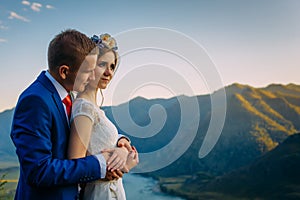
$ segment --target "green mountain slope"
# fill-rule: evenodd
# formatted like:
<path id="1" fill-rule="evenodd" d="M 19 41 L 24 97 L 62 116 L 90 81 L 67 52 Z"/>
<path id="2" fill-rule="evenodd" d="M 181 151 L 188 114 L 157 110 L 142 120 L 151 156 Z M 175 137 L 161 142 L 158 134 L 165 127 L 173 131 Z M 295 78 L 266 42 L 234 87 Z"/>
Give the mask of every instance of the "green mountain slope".
<path id="1" fill-rule="evenodd" d="M 269 86 L 265 88 L 254 88 L 250 86 L 237 84 L 233 84 L 225 88 L 227 97 L 227 111 L 225 124 L 220 137 L 217 143 L 211 152 L 203 159 L 198 159 L 198 153 L 206 133 L 211 116 L 211 104 L 209 95 L 203 95 L 198 97 L 199 107 L 201 114 L 197 135 L 189 149 L 177 160 L 167 167 L 151 173 L 154 176 L 173 176 L 191 174 L 201 171 L 207 172 L 214 175 L 220 175 L 250 163 L 256 158 L 271 150 L 288 137 L 300 130 L 300 115 L 299 111 L 300 93 L 296 85 L 277 85 L 277 90 Z M 141 150 L 157 149 L 161 146 L 169 143 L 176 132 L 176 127 L 178 127 L 178 119 L 180 119 L 180 113 L 178 113 L 178 102 L 167 100 L 162 101 L 169 106 L 164 108 L 172 117 L 168 118 L 166 125 L 169 129 L 163 129 L 156 136 L 148 139 L 143 139 L 133 138 L 133 143 Z M 147 106 L 143 107 L 144 104 L 135 104 L 133 99 L 131 108 L 132 114 L 142 111 L 148 117 L 147 109 L 152 105 L 160 102 L 157 100 L 147 100 Z M 190 97 L 184 97 L 187 103 Z M 138 118 L 142 121 L 143 115 Z M 287 90 L 284 88 L 288 88 L 288 92 L 281 92 Z M 187 131 L 187 138 L 189 134 Z"/>

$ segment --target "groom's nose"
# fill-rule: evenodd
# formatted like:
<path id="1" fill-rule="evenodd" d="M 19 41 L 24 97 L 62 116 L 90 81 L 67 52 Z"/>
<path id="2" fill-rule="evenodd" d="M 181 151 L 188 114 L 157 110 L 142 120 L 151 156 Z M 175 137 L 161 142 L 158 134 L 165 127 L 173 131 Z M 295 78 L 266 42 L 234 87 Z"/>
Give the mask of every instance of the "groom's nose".
<path id="1" fill-rule="evenodd" d="M 95 80 L 95 70 L 93 70 L 90 75 L 89 78 L 89 80 Z"/>

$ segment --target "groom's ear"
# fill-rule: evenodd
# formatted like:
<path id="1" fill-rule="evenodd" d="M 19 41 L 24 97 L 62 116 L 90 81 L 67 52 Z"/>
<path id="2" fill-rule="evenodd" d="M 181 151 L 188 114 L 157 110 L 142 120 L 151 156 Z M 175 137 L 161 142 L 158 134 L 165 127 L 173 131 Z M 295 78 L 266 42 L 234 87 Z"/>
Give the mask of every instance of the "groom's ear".
<path id="1" fill-rule="evenodd" d="M 67 77 L 69 73 L 69 68 L 70 70 L 69 66 L 65 65 L 61 65 L 59 68 L 58 72 L 60 77 L 64 80 L 68 78 Z"/>

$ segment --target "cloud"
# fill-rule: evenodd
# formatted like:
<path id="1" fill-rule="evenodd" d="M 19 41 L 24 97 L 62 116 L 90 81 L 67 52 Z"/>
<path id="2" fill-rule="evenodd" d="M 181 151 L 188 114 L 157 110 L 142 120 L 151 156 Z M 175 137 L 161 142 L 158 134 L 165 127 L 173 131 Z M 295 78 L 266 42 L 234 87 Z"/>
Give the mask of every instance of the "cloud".
<path id="1" fill-rule="evenodd" d="M 49 9 L 54 9 L 54 6 L 50 5 L 46 5 L 46 8 Z"/>
<path id="2" fill-rule="evenodd" d="M 34 2 L 32 3 L 28 1 L 24 0 L 22 2 L 23 5 L 30 6 L 31 9 L 36 12 L 40 12 L 42 7 L 44 6 L 40 3 Z"/>
<path id="3" fill-rule="evenodd" d="M 7 41 L 7 40 L 3 38 L 0 38 L 0 43 L 8 42 Z"/>
<path id="4" fill-rule="evenodd" d="M 9 28 L 7 26 L 3 25 L 3 23 L 0 19 L 0 30 L 7 30 Z"/>
<path id="5" fill-rule="evenodd" d="M 7 18 L 12 19 L 16 19 L 26 22 L 30 22 L 30 20 L 24 17 L 19 15 L 15 12 L 11 11 L 10 14 L 11 15 Z"/>
<path id="6" fill-rule="evenodd" d="M 39 12 L 41 7 L 42 7 L 42 4 L 34 2 L 33 2 L 31 6 L 31 9 L 34 11 Z"/>
<path id="7" fill-rule="evenodd" d="M 0 24 L 0 30 L 7 30 L 8 28 L 8 27 Z"/>
<path id="8" fill-rule="evenodd" d="M 24 1 L 26 0 L 22 1 L 22 4 L 25 5 L 30 5 L 30 2 L 28 1 Z"/>

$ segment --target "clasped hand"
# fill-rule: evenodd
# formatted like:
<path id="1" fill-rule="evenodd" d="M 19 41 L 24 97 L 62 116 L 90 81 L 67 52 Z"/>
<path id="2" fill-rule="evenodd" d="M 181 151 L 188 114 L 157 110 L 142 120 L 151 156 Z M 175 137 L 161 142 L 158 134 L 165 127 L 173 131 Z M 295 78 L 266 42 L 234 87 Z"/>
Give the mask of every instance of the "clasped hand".
<path id="1" fill-rule="evenodd" d="M 110 171 L 120 170 L 123 168 L 124 168 L 129 152 L 125 147 L 115 147 L 117 148 L 109 149 L 105 149 L 101 151 L 102 155 L 103 153 L 107 153 L 109 154 L 109 158 L 105 160 L 107 160 L 107 170 Z"/>
<path id="2" fill-rule="evenodd" d="M 101 151 L 107 161 L 107 170 L 106 179 L 110 180 L 117 179 L 123 176 L 123 173 L 128 173 L 130 169 L 131 169 L 136 166 L 139 162 L 138 152 L 134 146 L 130 146 L 130 147 L 129 151 L 124 145 L 123 147 L 119 147 L 111 149 L 106 149 Z"/>

